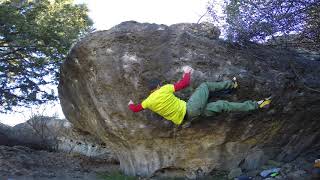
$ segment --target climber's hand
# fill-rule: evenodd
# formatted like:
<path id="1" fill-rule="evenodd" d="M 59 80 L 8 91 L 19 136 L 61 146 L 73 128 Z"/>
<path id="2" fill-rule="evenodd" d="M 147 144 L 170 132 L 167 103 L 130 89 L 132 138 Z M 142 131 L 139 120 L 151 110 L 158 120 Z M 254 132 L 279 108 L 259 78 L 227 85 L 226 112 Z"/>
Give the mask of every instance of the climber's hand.
<path id="1" fill-rule="evenodd" d="M 131 99 L 128 104 L 129 105 L 134 104 L 134 103 Z"/>
<path id="2" fill-rule="evenodd" d="M 185 73 L 192 73 L 193 69 L 189 66 L 187 66 L 183 67 L 184 74 Z"/>

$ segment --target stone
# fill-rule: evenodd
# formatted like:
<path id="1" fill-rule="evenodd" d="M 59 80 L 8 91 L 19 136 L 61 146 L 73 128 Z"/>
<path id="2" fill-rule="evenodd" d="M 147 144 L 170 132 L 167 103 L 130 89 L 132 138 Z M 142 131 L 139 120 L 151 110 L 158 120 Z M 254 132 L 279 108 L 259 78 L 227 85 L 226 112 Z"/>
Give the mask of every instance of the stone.
<path id="1" fill-rule="evenodd" d="M 260 176 L 261 169 L 260 171 L 260 169 L 258 170 L 251 170 L 246 172 L 246 176 L 247 175 L 251 177 Z"/>
<path id="2" fill-rule="evenodd" d="M 242 173 L 242 172 L 241 168 L 237 168 L 233 169 L 229 172 L 228 177 L 228 179 L 233 179 L 241 175 Z"/>
<path id="3" fill-rule="evenodd" d="M 121 169 L 127 174 L 131 175 L 150 176 L 159 170 L 168 168 L 179 169 L 186 169 L 185 173 L 194 172 L 201 168 L 205 175 L 214 169 L 229 171 L 239 166 L 248 155 L 256 150 L 272 149 L 268 152 L 268 157 L 274 158 L 278 161 L 290 161 L 297 157 L 306 150 L 320 145 L 318 136 L 320 109 L 320 97 L 317 92 L 320 88 L 320 62 L 310 60 L 294 51 L 283 49 L 276 49 L 272 46 L 254 45 L 241 46 L 218 39 L 217 29 L 206 35 L 207 30 L 199 24 L 176 24 L 170 26 L 135 22 L 131 21 L 122 23 L 108 30 L 95 32 L 82 39 L 73 46 L 61 68 L 59 87 L 59 96 L 63 111 L 66 117 L 75 128 L 92 135 L 108 145 L 119 161 Z M 232 101 L 259 100 L 272 95 L 273 100 L 269 110 L 259 110 L 246 113 L 224 113 L 208 118 L 200 118 L 197 122 L 193 122 L 190 128 L 180 129 L 157 115 L 147 110 L 137 113 L 131 112 L 127 106 L 130 99 L 139 104 L 148 95 L 147 86 L 149 79 L 158 78 L 168 83 L 175 83 L 181 78 L 183 66 L 191 66 L 194 70 L 191 79 L 190 87 L 175 94 L 180 98 L 187 101 L 191 94 L 199 84 L 205 81 L 214 81 L 229 80 L 236 76 L 239 82 L 239 88 L 232 93 L 212 94 L 211 102 L 220 99 Z M 285 110 L 288 104 L 292 105 Z"/>
<path id="4" fill-rule="evenodd" d="M 302 170 L 296 170 L 298 171 L 291 172 L 288 174 L 287 175 L 288 178 L 291 179 L 305 179 L 306 173 L 307 175 L 306 171 Z"/>
<path id="5" fill-rule="evenodd" d="M 267 165 L 274 167 L 279 167 L 283 164 L 282 163 L 274 160 L 268 160 L 267 163 Z"/>
<path id="6" fill-rule="evenodd" d="M 244 161 L 243 165 L 241 167 L 242 169 L 249 170 L 253 170 L 258 168 L 262 166 L 267 160 L 268 159 L 264 153 L 263 150 L 254 150 L 251 152 L 249 152 Z"/>

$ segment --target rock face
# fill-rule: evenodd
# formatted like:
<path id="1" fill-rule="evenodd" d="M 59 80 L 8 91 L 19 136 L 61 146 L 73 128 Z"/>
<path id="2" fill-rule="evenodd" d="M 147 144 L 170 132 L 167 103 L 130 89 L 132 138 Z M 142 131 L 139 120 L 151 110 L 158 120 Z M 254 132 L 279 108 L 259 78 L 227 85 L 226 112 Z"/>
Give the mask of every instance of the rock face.
<path id="1" fill-rule="evenodd" d="M 35 149 L 51 150 L 69 153 L 76 153 L 91 157 L 99 158 L 107 161 L 112 162 L 116 161 L 113 154 L 107 146 L 100 140 L 96 138 L 92 135 L 88 133 L 84 133 L 73 128 L 73 126 L 67 120 L 44 116 L 35 116 L 27 121 L 27 122 L 19 124 L 13 127 L 7 126 L 0 123 L 0 145 L 14 146 L 15 145 L 24 146 Z"/>
<path id="2" fill-rule="evenodd" d="M 103 159 L 110 162 L 114 162 L 117 161 L 115 157 L 108 147 L 101 140 L 96 138 L 92 135 L 88 133 L 85 133 L 77 131 L 71 127 L 69 122 L 64 125 L 63 133 L 58 136 L 57 138 L 58 142 L 58 147 L 56 148 L 60 151 L 70 153 L 78 153 L 86 156 L 98 158 Z"/>
<path id="3" fill-rule="evenodd" d="M 254 162 L 261 164 L 268 159 L 275 159 L 281 161 L 290 161 L 307 153 L 315 152 L 319 146 L 320 84 L 320 63 L 316 61 L 311 61 L 305 56 L 289 50 L 253 45 L 244 47 L 228 43 L 218 39 L 219 31 L 207 24 L 178 24 L 169 26 L 152 24 L 142 24 L 134 22 L 125 22 L 107 31 L 96 32 L 83 39 L 74 46 L 62 66 L 59 88 L 59 95 L 63 110 L 67 118 L 74 126 L 99 138 L 109 146 L 119 159 L 121 168 L 128 174 L 142 175 L 149 176 L 156 172 L 169 169 L 183 171 L 189 177 L 197 177 L 208 173 L 213 170 L 229 170 L 244 166 L 248 168 L 257 166 Z M 214 93 L 211 100 L 225 99 L 231 101 L 257 100 L 272 95 L 273 99 L 271 108 L 267 110 L 259 110 L 247 113 L 225 113 L 209 118 L 202 118 L 187 129 L 177 129 L 170 123 L 148 110 L 137 113 L 132 113 L 127 106 L 128 101 L 140 102 L 148 96 L 147 85 L 148 80 L 157 77 L 168 83 L 173 83 L 180 79 L 182 74 L 182 67 L 188 65 L 195 69 L 192 75 L 190 87 L 176 94 L 182 99 L 186 100 L 200 83 L 206 81 L 218 81 L 230 79 L 234 76 L 238 77 L 240 85 L 239 89 L 231 93 Z"/>
<path id="4" fill-rule="evenodd" d="M 4 124 L 0 123 L 0 145 L 9 145 L 12 141 L 12 139 L 10 139 L 9 134 L 11 133 L 12 129 L 13 128 Z"/>

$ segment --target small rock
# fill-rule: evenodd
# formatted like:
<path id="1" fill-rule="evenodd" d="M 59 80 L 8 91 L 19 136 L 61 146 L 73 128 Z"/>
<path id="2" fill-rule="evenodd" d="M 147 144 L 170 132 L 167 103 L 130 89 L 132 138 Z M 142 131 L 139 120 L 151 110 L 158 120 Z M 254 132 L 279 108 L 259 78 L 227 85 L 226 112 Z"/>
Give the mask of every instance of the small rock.
<path id="1" fill-rule="evenodd" d="M 283 176 L 279 175 L 275 177 L 274 178 L 274 179 L 278 179 L 281 180 L 285 179 Z"/>
<path id="2" fill-rule="evenodd" d="M 241 175 L 242 173 L 242 172 L 241 168 L 237 168 L 233 169 L 229 172 L 228 177 L 229 179 L 233 179 L 236 178 L 236 177 Z"/>
<path id="3" fill-rule="evenodd" d="M 234 179 L 237 180 L 252 180 L 253 178 L 249 176 L 241 175 L 243 176 L 240 176 Z"/>
<path id="4" fill-rule="evenodd" d="M 292 172 L 288 174 L 288 177 L 294 179 L 298 179 L 306 175 L 306 171 L 302 170 L 298 170 L 293 172 Z"/>
<path id="5" fill-rule="evenodd" d="M 283 164 L 280 162 L 272 160 L 268 160 L 267 163 L 267 164 L 272 166 L 275 167 L 279 167 Z"/>
<path id="6" fill-rule="evenodd" d="M 250 170 L 256 169 L 262 165 L 266 162 L 267 158 L 262 150 L 257 150 L 253 152 L 248 155 L 245 159 L 245 161 L 243 165 L 241 166 L 243 169 Z"/>
<path id="7" fill-rule="evenodd" d="M 186 173 L 186 178 L 189 179 L 196 179 L 197 178 L 197 174 L 196 176 L 195 172 L 191 171 Z"/>
<path id="8" fill-rule="evenodd" d="M 252 170 L 246 173 L 248 176 L 252 176 L 253 177 L 258 176 L 261 171 L 262 170 Z"/>
<path id="9" fill-rule="evenodd" d="M 274 178 L 266 178 L 263 180 L 274 180 Z"/>

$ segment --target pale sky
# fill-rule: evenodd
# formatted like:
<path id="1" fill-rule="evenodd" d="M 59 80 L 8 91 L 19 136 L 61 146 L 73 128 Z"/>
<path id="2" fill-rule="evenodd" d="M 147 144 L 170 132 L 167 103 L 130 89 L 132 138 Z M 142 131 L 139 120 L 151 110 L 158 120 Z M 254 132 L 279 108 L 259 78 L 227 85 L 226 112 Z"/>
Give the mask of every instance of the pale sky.
<path id="1" fill-rule="evenodd" d="M 84 3 L 88 5 L 89 9 L 89 15 L 94 22 L 94 27 L 98 30 L 106 30 L 124 21 L 134 20 L 142 23 L 146 22 L 151 23 L 164 24 L 169 25 L 177 23 L 196 23 L 202 15 L 206 13 L 206 7 L 208 0 L 75 0 L 76 3 Z M 56 103 L 56 105 L 45 105 L 40 107 L 22 108 L 18 109 L 21 113 L 0 114 L 0 122 L 12 126 L 24 122 L 30 118 L 32 114 L 42 114 L 51 116 L 55 114 L 60 118 L 64 118 L 60 105 Z M 207 18 L 201 18 L 202 22 Z"/>
<path id="2" fill-rule="evenodd" d="M 79 3 L 84 3 L 88 5 L 90 11 L 89 16 L 94 20 L 95 26 L 98 30 L 105 30 L 110 28 L 124 21 L 134 20 L 142 23 L 146 22 L 153 23 L 170 25 L 172 24 L 184 22 L 197 22 L 200 17 L 206 12 L 206 5 L 209 0 L 89 0 L 74 0 Z"/>

